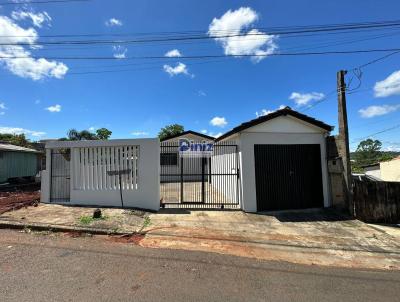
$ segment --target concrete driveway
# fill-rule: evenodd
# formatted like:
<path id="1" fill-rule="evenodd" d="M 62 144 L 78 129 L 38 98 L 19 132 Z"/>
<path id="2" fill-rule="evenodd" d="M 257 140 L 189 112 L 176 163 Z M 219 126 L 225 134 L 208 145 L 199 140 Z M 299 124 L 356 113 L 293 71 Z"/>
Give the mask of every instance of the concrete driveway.
<path id="1" fill-rule="evenodd" d="M 279 260 L 295 263 L 325 265 L 330 266 L 381 269 L 400 269 L 400 229 L 395 227 L 385 227 L 366 224 L 360 221 L 351 219 L 330 210 L 319 210 L 257 214 L 251 214 L 238 211 L 190 211 L 168 210 L 150 215 L 151 223 L 145 230 L 146 235 L 140 242 L 141 246 L 156 248 L 170 248 L 212 252 L 270 260 Z"/>

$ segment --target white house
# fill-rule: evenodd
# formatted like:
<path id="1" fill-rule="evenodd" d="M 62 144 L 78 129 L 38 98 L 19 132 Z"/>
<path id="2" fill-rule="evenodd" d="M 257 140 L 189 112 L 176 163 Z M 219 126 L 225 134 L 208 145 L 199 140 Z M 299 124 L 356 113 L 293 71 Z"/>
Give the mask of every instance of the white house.
<path id="1" fill-rule="evenodd" d="M 330 207 L 330 199 L 326 152 L 326 139 L 333 127 L 322 122 L 286 107 L 269 114 L 244 123 L 234 128 L 217 139 L 219 143 L 227 140 L 236 142 L 239 148 L 240 166 L 240 175 L 242 191 L 241 202 L 241 208 L 245 211 L 250 212 L 321 207 Z"/>
<path id="2" fill-rule="evenodd" d="M 390 181 L 399 182 L 400 180 L 400 156 L 388 161 L 382 162 L 374 164 L 363 166 L 366 175 L 370 176 L 376 179 L 377 180 L 386 181 Z"/>
<path id="3" fill-rule="evenodd" d="M 102 206 L 135 207 L 157 210 L 161 207 L 206 208 L 224 208 L 241 209 L 247 212 L 253 212 L 326 207 L 331 205 L 326 152 L 326 139 L 333 127 L 287 107 L 239 125 L 217 139 L 192 131 L 188 131 L 176 136 L 170 137 L 161 142 L 157 139 L 63 142 L 54 141 L 46 143 L 47 166 L 42 183 L 42 201 L 47 202 Z M 195 145 L 213 143 L 213 150 L 206 156 L 184 157 L 178 150 L 178 140 L 184 137 Z"/>

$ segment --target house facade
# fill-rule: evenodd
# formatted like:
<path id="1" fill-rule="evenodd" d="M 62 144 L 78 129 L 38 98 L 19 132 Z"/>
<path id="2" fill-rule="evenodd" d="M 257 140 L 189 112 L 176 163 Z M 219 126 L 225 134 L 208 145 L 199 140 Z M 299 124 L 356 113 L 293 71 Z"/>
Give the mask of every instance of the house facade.
<path id="1" fill-rule="evenodd" d="M 239 147 L 241 188 L 242 186 L 241 207 L 245 212 L 253 212 L 326 207 L 331 206 L 330 192 L 327 165 L 326 146 L 326 139 L 333 127 L 286 107 L 267 115 L 242 124 L 218 138 L 218 143 L 226 140 L 235 141 Z"/>
<path id="2" fill-rule="evenodd" d="M 191 130 L 161 141 L 157 139 L 135 140 L 112 140 L 104 142 L 50 142 L 46 145 L 47 159 L 47 180 L 42 188 L 43 201 L 89 205 L 133 207 L 156 210 L 163 207 L 198 208 L 204 209 L 219 208 L 241 209 L 247 212 L 277 211 L 282 210 L 327 207 L 332 205 L 329 181 L 326 141 L 333 127 L 287 107 L 239 125 L 217 139 Z M 179 150 L 179 140 L 184 139 L 193 144 L 200 143 L 200 156 L 184 156 Z M 56 189 L 60 180 L 51 176 L 63 174 L 67 175 L 64 184 L 65 195 L 58 197 L 60 190 Z M 203 156 L 202 143 L 213 146 L 211 152 Z M 70 150 L 70 157 L 63 153 L 66 149 Z M 64 171 L 57 171 L 61 166 Z"/>
<path id="3" fill-rule="evenodd" d="M 400 182 L 400 156 L 388 161 L 382 162 L 366 166 L 363 167 L 365 174 L 374 178 L 377 180 L 385 181 L 389 181 Z"/>
<path id="4" fill-rule="evenodd" d="M 11 181 L 15 180 L 19 178 L 33 178 L 40 170 L 40 159 L 42 153 L 36 150 L 13 145 L 12 144 L 0 143 L 0 183 Z"/>

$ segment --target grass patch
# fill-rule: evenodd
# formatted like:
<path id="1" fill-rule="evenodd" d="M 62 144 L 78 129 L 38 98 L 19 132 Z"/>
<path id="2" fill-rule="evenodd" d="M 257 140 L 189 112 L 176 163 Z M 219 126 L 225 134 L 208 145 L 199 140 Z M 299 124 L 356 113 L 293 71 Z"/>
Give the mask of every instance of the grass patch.
<path id="1" fill-rule="evenodd" d="M 108 218 L 107 216 L 103 216 L 99 218 L 93 218 L 93 217 L 88 215 L 84 215 L 79 218 L 79 221 L 81 224 L 88 225 L 96 221 L 107 220 Z"/>
<path id="2" fill-rule="evenodd" d="M 148 216 L 144 218 L 143 227 L 144 228 L 145 228 L 151 225 L 151 221 L 150 216 L 149 218 Z"/>

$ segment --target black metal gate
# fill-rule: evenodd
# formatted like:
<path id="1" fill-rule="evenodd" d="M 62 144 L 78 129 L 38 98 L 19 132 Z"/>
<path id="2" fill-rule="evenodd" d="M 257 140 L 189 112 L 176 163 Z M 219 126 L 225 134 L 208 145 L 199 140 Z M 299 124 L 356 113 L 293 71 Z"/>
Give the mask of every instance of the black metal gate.
<path id="1" fill-rule="evenodd" d="M 297 209 L 323 207 L 323 199 L 322 178 L 320 145 L 314 144 L 294 145 L 254 145 L 257 206 L 258 211 Z"/>
<path id="2" fill-rule="evenodd" d="M 50 187 L 50 202 L 70 202 L 70 149 L 61 149 L 59 150 L 52 150 L 51 155 L 51 164 Z"/>
<path id="3" fill-rule="evenodd" d="M 240 192 L 238 148 L 236 144 L 222 143 L 214 145 L 213 152 L 211 157 L 182 157 L 179 155 L 177 142 L 169 143 L 161 143 L 160 166 L 160 181 L 161 207 L 198 208 L 238 208 Z"/>

